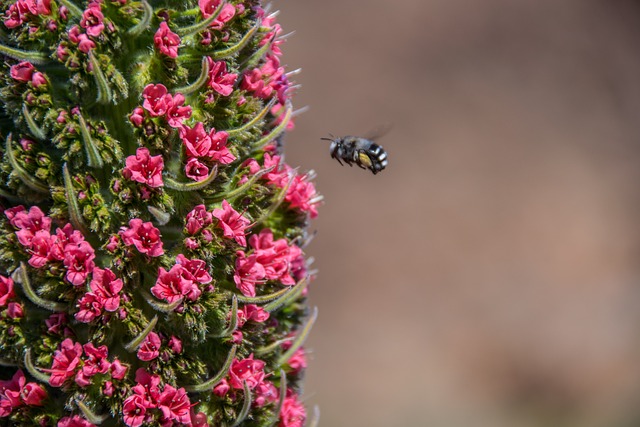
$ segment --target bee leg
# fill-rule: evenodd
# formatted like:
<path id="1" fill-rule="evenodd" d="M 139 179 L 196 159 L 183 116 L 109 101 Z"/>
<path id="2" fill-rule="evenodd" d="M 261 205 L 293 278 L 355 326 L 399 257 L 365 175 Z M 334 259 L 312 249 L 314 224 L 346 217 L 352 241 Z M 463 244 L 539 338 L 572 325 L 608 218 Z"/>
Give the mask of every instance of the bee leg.
<path id="1" fill-rule="evenodd" d="M 343 165 L 343 164 L 339 157 L 334 157 L 339 163 L 342 167 Z"/>

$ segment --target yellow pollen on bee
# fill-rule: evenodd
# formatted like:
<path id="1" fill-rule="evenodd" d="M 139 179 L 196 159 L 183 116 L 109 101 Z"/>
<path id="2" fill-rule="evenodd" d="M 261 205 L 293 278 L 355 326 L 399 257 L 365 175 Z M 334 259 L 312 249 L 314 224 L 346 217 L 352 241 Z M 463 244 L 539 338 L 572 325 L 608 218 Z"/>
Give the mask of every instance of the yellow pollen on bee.
<path id="1" fill-rule="evenodd" d="M 361 164 L 362 164 L 367 167 L 371 166 L 372 164 L 372 163 L 368 155 L 364 153 L 359 153 L 358 156 Z"/>

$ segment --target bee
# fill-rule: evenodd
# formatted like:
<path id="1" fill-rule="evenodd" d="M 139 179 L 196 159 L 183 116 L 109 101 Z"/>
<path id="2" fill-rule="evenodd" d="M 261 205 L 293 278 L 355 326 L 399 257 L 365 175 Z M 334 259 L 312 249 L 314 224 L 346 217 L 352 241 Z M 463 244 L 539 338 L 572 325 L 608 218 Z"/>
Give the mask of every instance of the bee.
<path id="1" fill-rule="evenodd" d="M 335 159 L 342 165 L 342 160 L 350 166 L 354 163 L 363 169 L 369 169 L 374 175 L 383 170 L 387 165 L 387 153 L 381 146 L 374 142 L 377 137 L 369 137 L 347 136 L 335 138 L 330 134 L 331 138 L 320 138 L 323 140 L 331 141 L 330 150 L 331 157 Z"/>

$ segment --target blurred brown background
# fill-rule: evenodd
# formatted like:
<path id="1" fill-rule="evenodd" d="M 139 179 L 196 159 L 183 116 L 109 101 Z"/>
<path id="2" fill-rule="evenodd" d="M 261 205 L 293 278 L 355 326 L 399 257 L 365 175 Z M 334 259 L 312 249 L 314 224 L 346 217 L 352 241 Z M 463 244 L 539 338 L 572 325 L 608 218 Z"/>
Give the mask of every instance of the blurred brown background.
<path id="1" fill-rule="evenodd" d="M 629 0 L 277 0 L 284 32 L 297 30 L 284 46 L 287 68 L 304 68 L 294 80 L 304 85 L 295 98 L 297 108 L 308 104 L 312 110 L 298 118 L 296 130 L 288 136 L 287 162 L 318 171 L 317 186 L 327 200 L 313 226 L 319 232 L 309 251 L 321 273 L 311 289 L 312 303 L 319 306 L 320 317 L 307 345 L 312 352 L 305 390 L 307 406 L 321 406 L 321 426 L 336 427 L 503 427 L 630 427 L 640 425 L 640 185 L 640 3 Z M 389 168 L 375 177 L 366 171 L 341 166 L 329 158 L 328 145 L 318 139 L 326 135 L 362 134 L 386 122 L 394 126 L 381 143 L 389 152 Z"/>

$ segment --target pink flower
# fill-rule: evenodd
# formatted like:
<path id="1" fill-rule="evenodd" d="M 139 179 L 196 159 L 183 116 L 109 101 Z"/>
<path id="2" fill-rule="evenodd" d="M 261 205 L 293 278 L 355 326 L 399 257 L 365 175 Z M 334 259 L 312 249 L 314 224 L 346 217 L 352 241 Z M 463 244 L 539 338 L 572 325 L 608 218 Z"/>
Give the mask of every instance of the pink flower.
<path id="1" fill-rule="evenodd" d="M 195 181 L 199 182 L 207 179 L 209 175 L 209 169 L 206 165 L 202 163 L 196 158 L 190 158 L 187 162 L 185 166 L 185 175 L 189 178 Z"/>
<path id="2" fill-rule="evenodd" d="M 25 385 L 21 392 L 21 398 L 23 402 L 27 405 L 32 406 L 43 406 L 43 401 L 47 398 L 47 394 L 44 388 L 39 384 L 32 382 Z"/>
<path id="3" fill-rule="evenodd" d="M 285 198 L 292 208 L 309 213 L 311 218 L 316 218 L 318 214 L 317 209 L 317 200 L 316 202 L 317 195 L 314 184 L 306 180 L 304 176 L 297 175 L 293 180 L 287 191 Z"/>
<path id="4" fill-rule="evenodd" d="M 119 231 L 125 245 L 129 246 L 134 245 L 140 253 L 146 254 L 152 257 L 156 257 L 161 255 L 164 253 L 163 246 L 159 230 L 153 226 L 151 222 L 143 223 L 141 219 L 137 218 L 130 220 L 128 229 L 124 227 Z"/>
<path id="5" fill-rule="evenodd" d="M 9 302 L 7 310 L 7 314 L 9 318 L 14 319 L 20 318 L 24 317 L 24 310 L 22 304 L 21 304 L 17 302 Z"/>
<path id="6" fill-rule="evenodd" d="M 270 280 L 278 280 L 284 285 L 293 285 L 296 283 L 289 273 L 290 249 L 286 239 L 280 239 L 274 242 L 272 233 L 270 229 L 264 229 L 257 235 L 251 235 L 249 242 L 254 249 L 257 257 L 257 261 L 264 266 L 266 278 Z"/>
<path id="7" fill-rule="evenodd" d="M 213 218 L 212 214 L 208 211 L 206 209 L 204 205 L 197 205 L 188 215 L 187 213 L 185 227 L 188 234 L 195 235 L 199 231 L 211 224 L 212 224 Z"/>
<path id="8" fill-rule="evenodd" d="M 142 95 L 144 99 L 143 108 L 149 112 L 154 117 L 163 116 L 171 105 L 173 98 L 168 92 L 166 87 L 162 84 L 154 85 L 149 84 L 145 88 Z"/>
<path id="9" fill-rule="evenodd" d="M 255 395 L 254 402 L 257 407 L 261 407 L 267 404 L 272 403 L 278 400 L 279 391 L 270 381 L 264 380 L 256 386 L 254 391 Z"/>
<path id="10" fill-rule="evenodd" d="M 0 275 L 0 308 L 6 305 L 10 299 L 16 297 L 13 289 L 14 285 L 13 279 Z"/>
<path id="11" fill-rule="evenodd" d="M 141 126 L 144 120 L 144 109 L 140 107 L 136 107 L 133 111 L 131 115 L 130 114 L 129 119 L 134 126 L 139 127 Z"/>
<path id="12" fill-rule="evenodd" d="M 90 342 L 83 346 L 84 352 L 86 357 L 82 369 L 83 374 L 89 377 L 99 374 L 104 374 L 110 371 L 111 364 L 107 359 L 108 353 L 108 349 L 106 345 L 103 345 L 99 347 L 96 347 Z"/>
<path id="13" fill-rule="evenodd" d="M 5 14 L 6 17 L 4 21 L 5 26 L 10 29 L 14 28 L 23 24 L 24 20 L 24 17 L 20 10 L 19 6 L 20 2 L 18 2 L 11 5 L 8 9 Z"/>
<path id="14" fill-rule="evenodd" d="M 208 85 L 216 92 L 224 96 L 229 96 L 233 91 L 234 86 L 238 76 L 237 74 L 227 72 L 227 65 L 225 61 L 214 61 L 208 56 L 209 68 L 210 68 Z"/>
<path id="15" fill-rule="evenodd" d="M 294 353 L 289 359 L 287 363 L 291 368 L 294 374 L 298 373 L 307 367 L 307 362 L 305 353 L 304 348 L 300 347 Z M 285 341 L 282 345 L 283 350 L 287 350 L 291 347 L 292 343 L 291 341 Z"/>
<path id="16" fill-rule="evenodd" d="M 234 210 L 226 200 L 223 200 L 222 207 L 221 209 L 214 209 L 212 215 L 219 220 L 218 224 L 223 230 L 224 236 L 230 239 L 233 238 L 240 246 L 246 246 L 245 230 L 250 223 L 248 219 L 244 218 L 241 214 Z"/>
<path id="17" fill-rule="evenodd" d="M 169 385 L 165 385 L 164 389 L 160 395 L 158 401 L 157 406 L 162 413 L 163 421 L 174 420 L 179 423 L 187 425 L 191 425 L 190 409 L 191 405 L 187 394 L 184 388 L 177 389 Z"/>
<path id="18" fill-rule="evenodd" d="M 280 418 L 279 427 L 303 427 L 306 420 L 306 411 L 303 405 L 299 401 L 297 395 L 290 390 L 288 390 L 282 407 L 279 414 Z"/>
<path id="19" fill-rule="evenodd" d="M 145 361 L 151 361 L 159 356 L 159 351 L 161 344 L 161 340 L 158 334 L 154 332 L 150 332 L 147 336 L 138 350 L 137 355 L 138 359 Z"/>
<path id="20" fill-rule="evenodd" d="M 79 34 L 78 37 L 78 43 L 79 41 L 78 47 L 80 51 L 86 54 L 88 54 L 91 50 L 95 49 L 96 45 L 95 42 L 88 38 L 89 37 L 85 34 Z"/>
<path id="21" fill-rule="evenodd" d="M 64 264 L 67 269 L 67 272 L 65 278 L 72 284 L 76 286 L 83 285 L 88 274 L 92 272 L 95 265 L 93 261 L 95 257 L 94 250 L 88 242 L 83 241 L 75 244 L 69 244 L 65 246 L 65 253 Z"/>
<path id="22" fill-rule="evenodd" d="M 33 64 L 25 61 L 10 67 L 10 76 L 15 80 L 22 82 L 27 82 L 31 81 L 33 74 L 35 70 Z"/>
<path id="23" fill-rule="evenodd" d="M 96 425 L 90 422 L 78 415 L 76 415 L 69 417 L 65 417 L 59 420 L 57 427 L 96 427 Z"/>
<path id="24" fill-rule="evenodd" d="M 228 136 L 227 132 L 222 131 L 216 132 L 215 129 L 211 129 L 210 134 L 211 144 L 211 148 L 208 153 L 209 158 L 222 164 L 229 164 L 237 158 L 232 154 L 230 153 L 226 146 Z"/>
<path id="25" fill-rule="evenodd" d="M 51 221 L 49 217 L 44 216 L 44 213 L 36 206 L 32 206 L 27 213 L 22 206 L 18 206 L 18 207 L 6 210 L 5 214 L 9 220 L 12 226 L 20 230 L 15 233 L 20 243 L 25 246 L 30 246 L 32 239 L 37 231 L 50 231 Z"/>
<path id="26" fill-rule="evenodd" d="M 67 314 L 63 312 L 57 313 L 52 314 L 49 318 L 44 321 L 47 327 L 47 332 L 51 334 L 58 334 L 62 332 L 63 328 L 67 325 L 68 321 L 67 318 Z"/>
<path id="27" fill-rule="evenodd" d="M 49 234 L 49 231 L 41 230 L 36 232 L 30 241 L 30 245 L 28 245 L 31 256 L 27 263 L 35 268 L 41 268 L 45 266 L 50 259 L 53 253 L 54 245 L 53 245 L 55 238 Z M 26 231 L 22 230 L 16 234 Z M 26 233 L 22 236 L 28 235 Z"/>
<path id="28" fill-rule="evenodd" d="M 229 383 L 232 388 L 237 389 L 244 389 L 243 383 L 246 382 L 249 388 L 253 389 L 264 380 L 265 374 L 263 370 L 266 362 L 253 358 L 253 353 L 250 356 L 242 360 L 235 359 L 233 362 L 229 371 Z"/>
<path id="29" fill-rule="evenodd" d="M 183 346 L 182 345 L 182 341 L 177 337 L 176 336 L 172 336 L 169 340 L 167 347 L 169 347 L 173 353 L 179 354 L 182 353 Z"/>
<path id="30" fill-rule="evenodd" d="M 221 29 L 225 23 L 231 20 L 235 14 L 236 9 L 234 5 L 230 4 L 225 4 L 222 10 L 216 19 L 212 22 L 211 27 L 215 29 Z M 223 0 L 199 0 L 198 3 L 202 14 L 205 19 L 212 15 Z"/>
<path id="31" fill-rule="evenodd" d="M 85 29 L 88 35 L 94 37 L 98 37 L 104 29 L 104 17 L 100 9 L 100 4 L 97 2 L 93 2 L 89 4 L 89 6 L 83 13 L 82 18 L 80 22 L 81 27 Z"/>
<path id="32" fill-rule="evenodd" d="M 110 369 L 112 378 L 118 380 L 122 380 L 125 376 L 128 369 L 128 367 L 127 366 L 122 364 L 118 359 L 115 359 L 111 364 Z"/>
<path id="33" fill-rule="evenodd" d="M 171 127 L 176 128 L 181 128 L 183 122 L 191 117 L 192 112 L 192 108 L 189 106 L 184 106 L 185 97 L 181 94 L 177 93 L 172 99 L 166 114 L 168 123 Z"/>
<path id="34" fill-rule="evenodd" d="M 213 389 L 213 393 L 218 396 L 220 397 L 224 397 L 228 393 L 231 388 L 228 383 L 226 379 L 222 379 Z"/>
<path id="35" fill-rule="evenodd" d="M 79 299 L 77 303 L 79 310 L 74 316 L 77 321 L 84 323 L 88 323 L 92 321 L 101 315 L 104 304 L 103 303 L 103 299 L 98 297 L 93 292 L 89 292 Z"/>
<path id="36" fill-rule="evenodd" d="M 177 34 L 172 32 L 168 26 L 166 22 L 162 21 L 154 37 L 154 42 L 157 49 L 163 54 L 172 58 L 176 58 L 178 54 L 178 47 L 180 43 L 180 38 Z"/>
<path id="37" fill-rule="evenodd" d="M 208 284 L 213 280 L 211 276 L 207 270 L 207 265 L 204 260 L 196 259 L 188 260 L 184 255 L 180 254 L 175 258 L 178 264 L 184 267 L 182 275 L 189 280 L 196 281 L 202 284 Z"/>
<path id="38" fill-rule="evenodd" d="M 185 297 L 193 302 L 201 295 L 201 291 L 198 286 L 194 283 L 192 275 L 180 264 L 176 264 L 167 272 L 164 268 L 160 267 L 157 282 L 151 289 L 152 294 L 160 299 L 164 299 L 171 304 Z"/>
<path id="39" fill-rule="evenodd" d="M 133 394 L 123 401 L 123 407 L 122 411 L 123 415 L 123 420 L 128 427 L 140 427 L 148 416 L 147 413 L 147 409 L 151 409 L 155 407 L 152 403 L 147 400 L 144 396 L 137 394 Z"/>
<path id="40" fill-rule="evenodd" d="M 74 376 L 76 370 L 79 366 L 80 362 L 80 357 L 83 351 L 81 344 L 73 342 L 71 339 L 67 338 L 60 344 L 60 348 L 54 352 L 52 368 L 46 371 L 51 373 L 49 384 L 54 387 L 61 387 L 67 378 Z"/>
<path id="41" fill-rule="evenodd" d="M 122 173 L 125 178 L 134 181 L 145 184 L 152 188 L 163 187 L 162 176 L 162 172 L 164 165 L 163 159 L 161 155 L 151 156 L 147 148 L 142 147 L 137 149 L 135 154 L 126 158 L 125 167 Z"/>
<path id="42" fill-rule="evenodd" d="M 44 74 L 40 72 L 35 72 L 32 77 L 31 81 L 34 87 L 37 88 L 43 85 L 47 85 L 47 80 Z"/>
<path id="43" fill-rule="evenodd" d="M 188 157 L 202 157 L 207 156 L 211 147 L 211 139 L 205 130 L 202 122 L 198 122 L 193 128 L 185 126 L 180 129 L 180 136 L 182 140 Z"/>
<path id="44" fill-rule="evenodd" d="M 254 253 L 247 258 L 243 251 L 238 251 L 237 254 L 234 277 L 234 282 L 236 283 L 236 287 L 246 296 L 255 297 L 256 293 L 255 289 L 255 285 L 260 282 L 264 281 L 265 275 L 265 269 L 261 264 L 257 262 L 257 257 Z"/>
<path id="45" fill-rule="evenodd" d="M 120 303 L 120 296 L 119 294 L 123 287 L 123 282 L 121 279 L 117 279 L 114 273 L 109 269 L 94 268 L 93 273 L 93 278 L 89 285 L 94 294 L 101 298 L 105 310 L 111 312 L 116 311 Z"/>
<path id="46" fill-rule="evenodd" d="M 238 310 L 239 326 L 243 326 L 245 322 L 250 320 L 255 322 L 260 323 L 264 322 L 269 319 L 270 313 L 266 311 L 261 307 L 254 304 L 246 304 L 242 309 Z"/>

